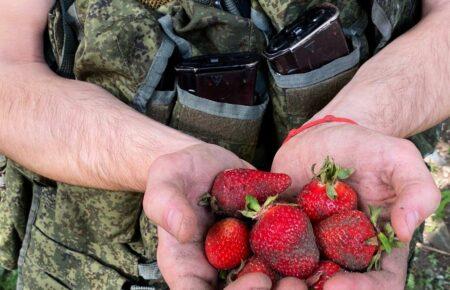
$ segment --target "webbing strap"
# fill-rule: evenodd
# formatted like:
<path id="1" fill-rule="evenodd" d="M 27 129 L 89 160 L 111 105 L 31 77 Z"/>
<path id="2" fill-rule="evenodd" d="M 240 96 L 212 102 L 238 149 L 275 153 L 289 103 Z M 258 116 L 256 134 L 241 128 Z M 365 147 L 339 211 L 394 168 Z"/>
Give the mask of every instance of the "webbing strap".
<path id="1" fill-rule="evenodd" d="M 70 78 L 75 78 L 73 71 L 75 54 L 78 46 L 78 41 L 76 37 L 75 33 L 69 24 L 68 19 L 68 11 L 69 7 L 73 4 L 74 0 L 59 0 L 59 2 L 61 9 L 62 22 L 63 34 L 63 41 L 62 54 L 60 62 L 58 65 L 58 74 L 63 77 Z"/>
<path id="2" fill-rule="evenodd" d="M 16 290 L 24 290 L 24 285 L 22 275 L 22 268 L 24 264 L 31 238 L 31 231 L 36 219 L 40 205 L 40 199 L 42 191 L 42 188 L 36 185 L 33 185 L 33 191 L 32 202 L 27 222 L 25 235 L 22 244 L 18 260 L 18 274 Z"/>
<path id="3" fill-rule="evenodd" d="M 142 286 L 132 285 L 130 288 L 130 290 L 158 290 L 155 287 L 151 286 Z"/>
<path id="4" fill-rule="evenodd" d="M 146 280 L 157 280 L 162 278 L 161 272 L 160 271 L 158 267 L 156 262 L 148 264 L 139 264 L 138 267 L 139 276 Z"/>

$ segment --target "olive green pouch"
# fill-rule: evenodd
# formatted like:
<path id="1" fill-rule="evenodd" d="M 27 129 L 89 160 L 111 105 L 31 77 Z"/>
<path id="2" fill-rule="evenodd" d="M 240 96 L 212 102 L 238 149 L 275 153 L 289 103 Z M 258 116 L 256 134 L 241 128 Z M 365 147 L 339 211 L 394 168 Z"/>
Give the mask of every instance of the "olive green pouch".
<path id="1" fill-rule="evenodd" d="M 256 11 L 251 12 L 257 19 L 257 25 L 252 20 L 217 9 L 213 6 L 203 5 L 194 1 L 180 0 L 171 6 L 167 15 L 159 19 L 159 23 L 167 36 L 176 46 L 182 58 L 187 58 L 200 55 L 220 53 L 243 52 L 261 52 L 265 45 L 265 35 L 258 27 L 266 25 L 263 16 Z M 232 151 L 244 159 L 251 161 L 257 144 L 262 120 L 269 99 L 263 89 L 257 92 L 261 98 L 256 106 L 245 106 L 216 102 L 198 97 L 177 87 L 177 99 L 170 119 L 170 126 L 207 142 L 216 144 Z M 150 101 L 158 104 L 158 95 L 154 95 Z"/>
<path id="2" fill-rule="evenodd" d="M 361 36 L 351 35 L 352 39 L 353 49 L 351 53 L 343 57 L 337 59 L 319 68 L 306 73 L 287 75 L 282 75 L 275 72 L 269 65 L 270 75 L 270 95 L 273 105 L 273 115 L 278 141 L 281 143 L 291 129 L 298 127 L 304 123 L 327 104 L 351 79 L 357 70 L 359 64 L 362 57 L 363 50 L 362 48 L 366 45 L 365 38 Z"/>
<path id="3" fill-rule="evenodd" d="M 257 144 L 262 120 L 264 113 L 268 103 L 268 96 L 263 94 L 263 98 L 258 105 L 249 106 L 221 103 L 198 97 L 184 90 L 178 88 L 178 97 L 171 120 L 172 127 L 210 143 L 214 143 L 232 151 L 242 158 L 251 161 Z"/>
<path id="4" fill-rule="evenodd" d="M 164 124 L 168 124 L 173 108 L 176 97 L 176 91 L 163 91 L 155 90 L 151 98 L 147 103 L 146 110 L 146 115 L 159 122 Z"/>

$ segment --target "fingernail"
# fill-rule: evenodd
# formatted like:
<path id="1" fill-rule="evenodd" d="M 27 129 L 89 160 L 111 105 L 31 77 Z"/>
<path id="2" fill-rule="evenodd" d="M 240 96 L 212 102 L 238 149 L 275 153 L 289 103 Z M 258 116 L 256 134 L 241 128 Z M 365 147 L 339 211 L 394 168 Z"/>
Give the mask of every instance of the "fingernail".
<path id="1" fill-rule="evenodd" d="M 179 232 L 180 231 L 183 218 L 183 216 L 181 212 L 175 209 L 171 209 L 167 217 L 167 222 L 171 232 L 174 235 L 178 238 Z"/>
<path id="2" fill-rule="evenodd" d="M 406 222 L 410 233 L 413 234 L 415 230 L 418 225 L 419 220 L 419 216 L 417 211 L 411 211 L 413 212 L 409 212 L 406 217 Z"/>

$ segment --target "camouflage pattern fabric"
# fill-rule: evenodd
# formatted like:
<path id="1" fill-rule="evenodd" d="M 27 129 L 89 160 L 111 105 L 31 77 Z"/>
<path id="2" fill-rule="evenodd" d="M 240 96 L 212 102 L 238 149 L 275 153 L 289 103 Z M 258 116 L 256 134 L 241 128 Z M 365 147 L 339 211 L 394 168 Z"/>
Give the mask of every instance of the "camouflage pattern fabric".
<path id="1" fill-rule="evenodd" d="M 8 164 L 1 174 L 3 178 L 4 185 L 0 187 L 0 263 L 1 267 L 11 270 L 17 268 L 17 259 L 19 255 L 19 250 L 25 235 L 25 231 L 27 223 L 28 210 L 31 203 L 31 196 L 29 192 L 31 185 L 19 170 Z"/>
<path id="2" fill-rule="evenodd" d="M 299 125 L 328 102 L 345 83 L 349 81 L 356 70 L 357 65 L 312 85 L 287 89 L 279 86 L 270 78 L 270 100 L 259 102 L 261 107 L 250 118 L 237 114 L 242 108 L 231 106 L 226 116 L 208 107 L 194 107 L 187 105 L 177 93 L 156 90 L 152 81 L 160 79 L 170 50 L 161 51 L 165 43 L 176 45 L 158 21 L 165 15 L 169 16 L 174 35 L 183 39 L 189 46 L 191 55 L 247 51 L 261 52 L 265 46 L 267 37 L 252 20 L 188 0 L 163 1 L 135 0 L 75 0 L 76 28 L 80 42 L 75 59 L 74 73 L 77 79 L 99 85 L 127 104 L 134 106 L 137 96 L 146 102 L 141 112 L 155 119 L 206 141 L 218 144 L 233 151 L 247 160 L 251 160 L 259 140 L 261 123 L 267 106 L 273 106 L 279 141 L 290 128 Z M 0 188 L 0 265 L 11 270 L 20 262 L 19 289 L 119 289 L 126 283 L 141 285 L 156 285 L 156 289 L 166 288 L 161 280 L 144 281 L 139 272 L 139 265 L 154 262 L 156 258 L 157 230 L 142 211 L 142 193 L 116 192 L 74 186 L 47 180 L 8 160 L 5 175 L 6 188 Z M 323 1 L 317 0 L 302 1 L 286 0 L 251 0 L 253 12 L 267 17 L 276 32 L 308 7 Z M 49 36 L 55 59 L 61 59 L 62 44 L 61 14 L 57 5 L 49 15 Z M 365 13 L 355 0 L 333 0 L 341 10 L 341 21 L 348 31 Z M 394 0 L 392 5 L 400 8 L 388 16 L 395 28 L 398 23 L 406 23 L 408 19 L 406 1 Z M 379 6 L 389 9 L 389 1 L 378 0 Z M 276 141 L 265 138 L 268 143 Z M 265 73 L 270 74 L 265 65 Z"/>
<path id="3" fill-rule="evenodd" d="M 104 88 L 123 101 L 127 103 L 131 101 L 154 60 L 155 55 L 162 41 L 163 34 L 157 21 L 158 15 L 155 11 L 148 9 L 142 3 L 132 0 L 78 0 L 76 4 L 79 19 L 83 28 L 83 38 L 78 49 L 75 61 L 75 74 L 77 79 L 96 84 Z"/>
<path id="4" fill-rule="evenodd" d="M 56 63 L 59 65 L 62 61 L 63 41 L 63 37 L 62 17 L 60 7 L 58 2 L 56 8 L 51 11 L 48 16 L 48 28 L 49 38 L 51 43 L 51 47 L 53 51 L 53 54 L 56 58 Z"/>
<path id="5" fill-rule="evenodd" d="M 156 9 L 165 4 L 169 3 L 172 0 L 140 0 L 142 3 L 153 9 Z"/>
<path id="6" fill-rule="evenodd" d="M 374 0 L 372 8 L 372 19 L 379 32 L 376 36 L 378 43 L 377 49 L 384 47 L 392 38 L 400 34 L 413 25 L 415 21 L 417 21 L 420 13 L 419 12 L 420 1 L 416 0 L 399 0 L 395 1 L 385 0 Z"/>
<path id="7" fill-rule="evenodd" d="M 187 40 L 192 45 L 192 56 L 215 53 L 220 53 L 243 52 L 247 51 L 256 52 L 262 52 L 265 46 L 265 39 L 263 33 L 259 31 L 251 20 L 208 6 L 203 5 L 190 0 L 180 0 L 178 4 L 174 4 L 169 12 L 172 16 L 173 27 L 177 35 Z"/>
<path id="8" fill-rule="evenodd" d="M 141 206 L 142 194 L 121 192 L 113 192 L 72 186 L 58 182 L 55 187 L 34 184 L 34 195 L 36 208 L 32 209 L 33 223 L 27 227 L 27 235 L 24 239 L 29 241 L 24 251 L 21 278 L 25 286 L 39 284 L 35 277 L 23 269 L 29 268 L 38 269 L 48 275 L 47 280 L 51 277 L 56 277 L 58 282 L 71 289 L 118 289 L 128 280 L 139 281 L 138 263 L 148 257 L 154 261 L 156 246 L 151 244 L 152 237 L 146 247 L 137 245 L 142 242 L 140 230 L 137 226 L 141 217 Z M 144 235 L 148 235 L 150 225 L 144 225 Z M 129 249 L 132 248 L 144 250 L 141 254 Z M 13 188 L 8 184 L 8 188 Z"/>
<path id="9" fill-rule="evenodd" d="M 293 21 L 303 12 L 309 7 L 321 3 L 327 2 L 336 5 L 340 11 L 340 19 L 344 27 L 348 27 L 365 14 L 364 12 L 356 0 L 311 0 L 274 0 L 276 1 L 268 0 L 260 0 L 259 2 L 261 6 L 270 19 L 273 25 L 278 32 L 280 30 L 285 26 Z"/>

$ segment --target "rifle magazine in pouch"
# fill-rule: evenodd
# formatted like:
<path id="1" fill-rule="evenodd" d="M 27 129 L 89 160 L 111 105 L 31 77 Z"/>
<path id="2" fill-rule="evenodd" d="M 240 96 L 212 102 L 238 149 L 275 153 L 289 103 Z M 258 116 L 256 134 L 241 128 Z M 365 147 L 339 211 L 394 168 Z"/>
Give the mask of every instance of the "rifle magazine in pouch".
<path id="1" fill-rule="evenodd" d="M 178 98 L 173 111 L 171 122 L 172 127 L 207 142 L 216 144 L 233 152 L 243 159 L 250 161 L 253 159 L 254 154 L 258 141 L 259 134 L 264 113 L 268 103 L 268 96 L 264 94 L 258 105 L 250 106 L 222 103 L 198 97 L 178 87 Z"/>
<path id="2" fill-rule="evenodd" d="M 270 76 L 270 88 L 269 90 L 273 105 L 273 115 L 278 141 L 281 143 L 291 129 L 298 127 L 304 123 L 327 104 L 351 79 L 357 70 L 361 59 L 362 49 L 366 44 L 365 38 L 362 36 L 352 35 L 353 51 L 349 54 L 334 60 L 329 63 L 309 72 L 289 75 L 282 75 L 274 71 L 269 64 Z"/>

